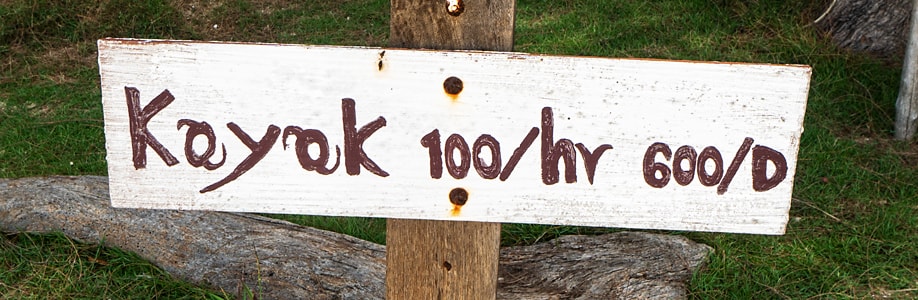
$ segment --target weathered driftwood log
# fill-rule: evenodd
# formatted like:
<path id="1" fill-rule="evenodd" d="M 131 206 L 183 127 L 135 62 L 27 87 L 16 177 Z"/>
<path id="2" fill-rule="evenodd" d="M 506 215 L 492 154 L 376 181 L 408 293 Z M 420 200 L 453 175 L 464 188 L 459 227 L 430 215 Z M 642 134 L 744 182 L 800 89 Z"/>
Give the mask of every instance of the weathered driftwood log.
<path id="1" fill-rule="evenodd" d="M 900 61 L 904 52 L 908 33 L 908 25 L 911 9 L 911 0 L 830 0 L 825 12 L 814 22 L 818 28 L 827 33 L 835 44 L 842 48 L 856 51 L 869 53 L 898 62 Z"/>
<path id="2" fill-rule="evenodd" d="M 73 238 L 88 242 L 100 242 L 134 252 L 179 278 L 215 287 L 231 293 L 241 292 L 244 287 L 266 299 L 330 299 L 340 297 L 350 299 L 372 299 L 384 294 L 384 247 L 354 238 L 253 215 L 199 211 L 145 210 L 137 209 L 114 209 L 109 205 L 108 182 L 105 177 L 53 177 L 12 180 L 0 179 L 0 230 L 40 232 L 60 231 Z"/>
<path id="3" fill-rule="evenodd" d="M 621 232 L 600 236 L 565 236 L 546 242 L 524 247 L 502 248 L 499 267 L 498 299 L 681 299 L 686 297 L 686 286 L 692 274 L 704 260 L 711 248 L 705 245 L 696 243 L 683 237 L 637 232 Z"/>
<path id="4" fill-rule="evenodd" d="M 11 179 L 0 179 L 0 230 L 40 232 L 60 231 L 73 238 L 88 242 L 100 242 L 137 253 L 177 277 L 234 293 L 247 288 L 265 299 L 382 299 L 385 294 L 385 247 L 347 236 L 247 214 L 193 211 L 114 209 L 109 206 L 106 178 L 88 176 Z M 598 236 L 568 236 L 532 246 L 506 248 L 501 251 L 498 299 L 684 299 L 686 284 L 710 251 L 710 247 L 692 242 L 684 237 L 631 232 Z"/>

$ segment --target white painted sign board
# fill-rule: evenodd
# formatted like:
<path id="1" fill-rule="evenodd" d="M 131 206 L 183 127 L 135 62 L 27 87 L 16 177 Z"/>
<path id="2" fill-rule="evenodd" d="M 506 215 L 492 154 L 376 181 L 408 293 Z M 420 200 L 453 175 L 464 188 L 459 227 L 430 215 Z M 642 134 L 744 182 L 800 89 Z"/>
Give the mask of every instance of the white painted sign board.
<path id="1" fill-rule="evenodd" d="M 782 234 L 786 226 L 811 69 L 806 66 L 549 56 L 514 53 L 441 51 L 290 45 L 120 39 L 102 39 L 98 44 L 112 206 L 122 207 L 207 210 L 422 219 L 532 223 L 771 234 Z"/>

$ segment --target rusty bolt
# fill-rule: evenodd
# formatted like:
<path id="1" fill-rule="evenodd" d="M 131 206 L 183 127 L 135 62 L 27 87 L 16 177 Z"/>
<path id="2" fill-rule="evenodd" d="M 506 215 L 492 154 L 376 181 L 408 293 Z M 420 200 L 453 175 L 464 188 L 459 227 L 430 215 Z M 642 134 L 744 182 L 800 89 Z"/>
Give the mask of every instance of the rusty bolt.
<path id="1" fill-rule="evenodd" d="M 465 189 L 461 188 L 455 188 L 450 191 L 449 195 L 449 199 L 451 203 L 458 206 L 462 206 L 463 205 L 467 202 L 469 194 L 468 193 Z"/>
<path id="2" fill-rule="evenodd" d="M 453 95 L 458 95 L 463 89 L 463 84 L 462 80 L 453 76 L 446 79 L 443 84 L 444 89 L 448 94 Z"/>
<path id="3" fill-rule="evenodd" d="M 464 10 L 464 4 L 463 6 L 462 0 L 447 0 L 447 6 L 446 6 L 448 14 L 452 16 L 459 16 Z"/>

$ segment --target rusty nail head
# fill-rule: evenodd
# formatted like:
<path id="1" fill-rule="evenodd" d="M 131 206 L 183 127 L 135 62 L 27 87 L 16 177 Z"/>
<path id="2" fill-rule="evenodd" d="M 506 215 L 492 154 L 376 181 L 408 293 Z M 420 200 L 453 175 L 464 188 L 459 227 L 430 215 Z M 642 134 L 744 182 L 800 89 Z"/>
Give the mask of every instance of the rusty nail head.
<path id="1" fill-rule="evenodd" d="M 446 93 L 453 95 L 458 95 L 463 89 L 463 81 L 458 78 L 454 76 L 451 76 L 444 81 L 443 86 Z"/>
<path id="2" fill-rule="evenodd" d="M 465 189 L 461 188 L 455 188 L 450 191 L 449 195 L 449 199 L 451 203 L 458 206 L 462 206 L 463 205 L 467 202 L 469 194 L 468 193 Z"/>
<path id="3" fill-rule="evenodd" d="M 459 16 L 464 10 L 464 6 L 462 2 L 462 0 L 447 0 L 447 6 L 446 6 L 448 14 L 452 16 Z"/>

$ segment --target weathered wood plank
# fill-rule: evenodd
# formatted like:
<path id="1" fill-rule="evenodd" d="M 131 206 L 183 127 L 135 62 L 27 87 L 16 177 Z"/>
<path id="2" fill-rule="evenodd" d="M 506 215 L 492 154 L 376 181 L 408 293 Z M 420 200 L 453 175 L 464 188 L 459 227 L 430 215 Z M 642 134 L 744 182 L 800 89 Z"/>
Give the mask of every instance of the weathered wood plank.
<path id="1" fill-rule="evenodd" d="M 99 41 L 105 127 L 113 205 L 146 208 L 193 209 L 496 222 L 510 222 L 778 234 L 783 233 L 787 219 L 811 68 L 798 66 L 546 56 L 511 53 L 426 51 L 343 47 L 124 40 Z M 661 188 L 663 169 L 672 169 L 673 158 L 665 157 L 667 147 L 673 156 L 682 145 L 690 146 L 699 158 L 709 146 L 721 153 L 721 166 L 706 158 L 706 186 L 697 172 L 684 172 L 685 187 L 672 177 Z M 153 111 L 148 102 L 167 91 L 175 99 L 155 114 L 145 115 L 146 129 L 175 160 L 162 159 L 149 141 L 140 152 L 131 147 L 143 132 L 132 135 L 128 101 L 134 97 L 137 90 L 137 106 Z M 576 182 L 569 183 L 564 158 L 545 163 L 564 138 L 570 146 L 581 142 L 596 160 L 589 161 L 580 149 L 570 150 Z M 501 168 L 485 170 L 491 162 L 489 146 L 474 147 L 486 134 L 499 142 Z M 448 141 L 465 141 L 469 149 L 481 149 L 479 168 L 458 159 L 464 146 Z M 743 144 L 747 145 L 730 184 L 711 184 L 727 174 Z M 451 75 L 462 79 L 464 89 L 456 96 L 445 94 L 444 83 Z M 454 188 L 464 188 L 469 194 L 467 203 L 458 209 L 447 197 Z M 768 148 L 785 159 L 787 169 L 776 177 Z M 450 154 L 439 154 L 440 179 L 432 178 L 430 153 L 435 149 Z M 455 179 L 446 167 L 449 162 L 469 168 L 463 179 Z M 426 148 L 421 141 L 436 130 L 440 136 Z M 207 156 L 207 129 L 213 129 L 213 150 Z M 364 155 L 389 176 L 375 175 Z M 202 192 L 234 174 L 241 176 L 209 191 Z M 145 167 L 137 169 L 136 153 L 145 155 Z M 586 162 L 596 165 L 591 182 Z M 689 160 L 680 160 L 683 170 L 692 170 Z M 596 156 L 601 144 L 612 146 Z M 312 148 L 307 156 L 297 151 Z"/>
<path id="2" fill-rule="evenodd" d="M 912 13 L 909 40 L 904 59 L 900 89 L 896 104 L 895 138 L 902 140 L 909 140 L 913 138 L 918 131 L 918 0 L 912 0 Z"/>
<path id="3" fill-rule="evenodd" d="M 396 219 L 390 218 L 387 222 L 387 299 L 494 299 L 497 294 L 497 275 L 501 225 L 495 222 L 468 222 Z M 390 34 L 389 45 L 393 47 L 426 48 L 445 50 L 454 50 L 458 49 L 508 51 L 512 50 L 515 13 L 515 0 L 486 1 L 482 0 L 452 0 L 444 5 L 444 1 L 425 1 L 391 0 Z M 469 197 L 454 194 L 451 202 L 462 196 L 461 203 Z M 446 93 L 462 94 L 448 89 Z M 436 197 L 425 199 L 437 201 Z"/>

